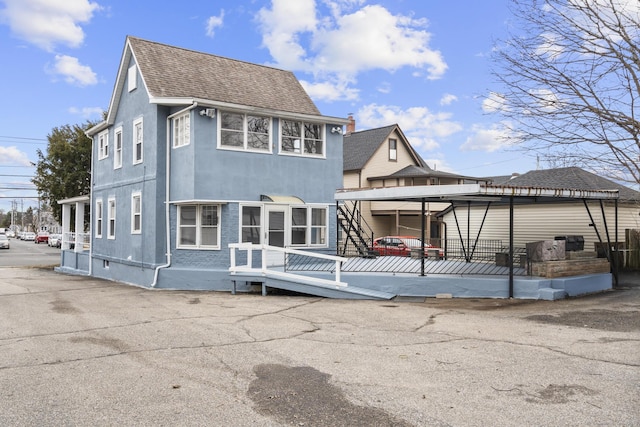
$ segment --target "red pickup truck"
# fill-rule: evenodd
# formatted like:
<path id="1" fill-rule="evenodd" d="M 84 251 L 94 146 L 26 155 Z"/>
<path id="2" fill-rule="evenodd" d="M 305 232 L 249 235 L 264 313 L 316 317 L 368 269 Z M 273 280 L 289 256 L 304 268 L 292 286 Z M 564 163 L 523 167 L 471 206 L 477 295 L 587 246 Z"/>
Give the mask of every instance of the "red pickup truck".
<path id="1" fill-rule="evenodd" d="M 48 232 L 38 232 L 34 240 L 35 243 L 37 244 L 42 243 L 46 243 L 48 242 L 49 234 Z"/>

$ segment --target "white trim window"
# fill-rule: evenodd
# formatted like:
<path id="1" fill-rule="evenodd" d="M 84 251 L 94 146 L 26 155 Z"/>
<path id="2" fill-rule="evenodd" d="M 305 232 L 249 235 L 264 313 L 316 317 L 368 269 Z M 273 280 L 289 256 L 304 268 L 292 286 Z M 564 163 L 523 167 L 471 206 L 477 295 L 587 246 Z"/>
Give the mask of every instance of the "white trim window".
<path id="1" fill-rule="evenodd" d="M 108 201 L 107 220 L 108 218 L 108 230 L 107 239 L 115 239 L 116 223 L 116 198 L 109 198 Z"/>
<path id="2" fill-rule="evenodd" d="M 103 218 L 103 203 L 102 199 L 96 199 L 95 214 L 96 221 L 95 226 L 95 237 L 98 238 L 102 238 Z"/>
<path id="3" fill-rule="evenodd" d="M 249 242 L 255 244 L 260 244 L 262 233 L 261 222 L 262 206 L 257 206 L 243 205 L 241 208 L 241 231 L 240 242 Z"/>
<path id="4" fill-rule="evenodd" d="M 185 113 L 172 119 L 173 125 L 173 148 L 176 148 L 184 146 L 189 145 L 190 141 L 190 112 Z"/>
<path id="5" fill-rule="evenodd" d="M 196 204 L 192 205 L 178 205 L 178 226 L 177 247 L 181 249 L 220 249 L 220 214 L 221 206 L 216 204 Z"/>
<path id="6" fill-rule="evenodd" d="M 397 139 L 390 139 L 388 140 L 389 144 L 389 160 L 392 161 L 397 161 Z"/>
<path id="7" fill-rule="evenodd" d="M 108 130 L 98 134 L 98 159 L 101 160 L 109 157 L 109 139 Z"/>
<path id="8" fill-rule="evenodd" d="M 131 199 L 131 234 L 141 234 L 141 228 L 142 214 L 141 216 L 142 203 L 141 192 L 133 192 Z"/>
<path id="9" fill-rule="evenodd" d="M 327 246 L 327 221 L 328 209 L 324 207 L 298 206 L 291 206 L 291 246 Z"/>
<path id="10" fill-rule="evenodd" d="M 218 148 L 250 151 L 271 152 L 271 136 L 270 138 L 271 120 L 269 117 L 222 111 L 218 115 L 220 124 L 219 128 L 218 143 Z"/>
<path id="11" fill-rule="evenodd" d="M 127 82 L 128 84 L 128 92 L 131 92 L 137 88 L 137 68 L 135 64 L 128 68 Z"/>
<path id="12" fill-rule="evenodd" d="M 122 127 L 117 127 L 114 132 L 114 169 L 118 169 L 122 167 L 122 138 L 123 136 L 122 131 Z"/>
<path id="13" fill-rule="evenodd" d="M 324 157 L 325 153 L 323 125 L 314 123 L 309 123 L 286 120 L 281 120 L 280 143 L 280 153 L 307 156 Z"/>
<path id="14" fill-rule="evenodd" d="M 133 165 L 142 163 L 143 159 L 143 118 L 139 118 L 133 121 Z"/>

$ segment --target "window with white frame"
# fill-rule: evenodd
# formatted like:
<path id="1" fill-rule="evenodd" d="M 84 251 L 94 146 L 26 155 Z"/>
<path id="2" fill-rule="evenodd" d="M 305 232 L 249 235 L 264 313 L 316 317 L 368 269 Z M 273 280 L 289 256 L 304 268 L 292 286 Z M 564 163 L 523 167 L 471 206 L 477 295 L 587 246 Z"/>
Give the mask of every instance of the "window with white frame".
<path id="1" fill-rule="evenodd" d="M 241 242 L 248 242 L 256 244 L 261 244 L 261 206 L 241 206 Z"/>
<path id="2" fill-rule="evenodd" d="M 281 153 L 323 157 L 325 152 L 324 147 L 324 140 L 323 125 L 319 124 L 300 122 L 288 120 L 281 120 L 280 145 L 280 151 Z"/>
<path id="3" fill-rule="evenodd" d="M 103 204 L 102 199 L 97 199 L 95 203 L 96 203 L 95 208 L 95 216 L 96 220 L 95 225 L 95 237 L 97 238 L 101 238 L 102 236 L 103 218 Z"/>
<path id="4" fill-rule="evenodd" d="M 178 230 L 177 247 L 185 249 L 220 249 L 220 235 L 219 231 L 220 223 L 220 205 L 212 204 L 195 204 L 193 205 L 182 205 L 178 206 Z"/>
<path id="5" fill-rule="evenodd" d="M 327 243 L 327 219 L 328 209 L 325 207 L 293 206 L 291 209 L 291 246 L 325 246 Z"/>
<path id="6" fill-rule="evenodd" d="M 114 169 L 122 168 L 122 127 L 120 127 L 114 130 Z"/>
<path id="7" fill-rule="evenodd" d="M 392 161 L 397 161 L 397 140 L 395 139 L 389 139 L 389 160 Z"/>
<path id="8" fill-rule="evenodd" d="M 136 65 L 132 65 L 128 70 L 127 80 L 128 82 L 128 91 L 130 92 L 136 89 L 137 87 L 137 69 Z"/>
<path id="9" fill-rule="evenodd" d="M 142 163 L 143 159 L 143 118 L 138 118 L 133 123 L 133 164 L 137 164 Z"/>
<path id="10" fill-rule="evenodd" d="M 101 160 L 107 158 L 109 154 L 109 144 L 108 131 L 104 131 L 98 135 L 98 159 Z"/>
<path id="11" fill-rule="evenodd" d="M 183 114 L 174 118 L 173 119 L 173 147 L 175 148 L 188 145 L 190 142 L 190 111 Z"/>
<path id="12" fill-rule="evenodd" d="M 108 228 L 107 239 L 115 239 L 116 215 L 116 202 L 115 198 L 108 198 L 108 211 L 107 209 L 108 216 Z"/>
<path id="13" fill-rule="evenodd" d="M 141 222 L 142 218 L 141 211 L 142 206 L 141 205 L 141 192 L 132 193 L 131 206 L 131 234 L 141 234 Z"/>
<path id="14" fill-rule="evenodd" d="M 219 114 L 220 129 L 219 142 L 219 147 L 223 148 L 252 151 L 271 151 L 270 136 L 271 121 L 269 117 L 222 111 Z"/>

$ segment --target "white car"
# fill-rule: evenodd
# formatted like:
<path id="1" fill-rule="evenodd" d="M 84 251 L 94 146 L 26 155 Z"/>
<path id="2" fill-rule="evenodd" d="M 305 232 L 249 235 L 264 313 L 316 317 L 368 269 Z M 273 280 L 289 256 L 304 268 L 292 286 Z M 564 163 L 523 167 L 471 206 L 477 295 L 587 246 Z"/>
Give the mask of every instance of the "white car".
<path id="1" fill-rule="evenodd" d="M 4 234 L 0 234 L 0 248 L 7 249 L 11 248 L 10 247 L 10 245 L 8 237 Z"/>
<path id="2" fill-rule="evenodd" d="M 29 241 L 35 241 L 36 234 L 33 232 L 28 232 L 24 233 L 24 239 L 22 240 Z"/>
<path id="3" fill-rule="evenodd" d="M 58 247 L 58 249 L 61 245 L 61 234 L 50 234 L 47 242 L 48 246 L 53 247 Z"/>

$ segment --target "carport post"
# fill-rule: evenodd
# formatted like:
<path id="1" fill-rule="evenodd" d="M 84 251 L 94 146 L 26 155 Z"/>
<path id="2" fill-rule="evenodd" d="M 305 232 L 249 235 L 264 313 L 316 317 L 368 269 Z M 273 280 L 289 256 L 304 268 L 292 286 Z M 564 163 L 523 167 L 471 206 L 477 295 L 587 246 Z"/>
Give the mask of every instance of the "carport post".
<path id="1" fill-rule="evenodd" d="M 514 274 L 513 267 L 514 247 L 513 249 L 514 241 L 514 203 L 514 199 L 511 195 L 509 206 L 509 298 L 513 298 L 514 294 Z"/>
<path id="2" fill-rule="evenodd" d="M 422 198 L 421 203 L 421 239 L 422 243 L 421 254 L 421 276 L 425 276 L 425 257 L 424 255 L 425 247 L 425 203 L 426 203 L 424 198 Z"/>

